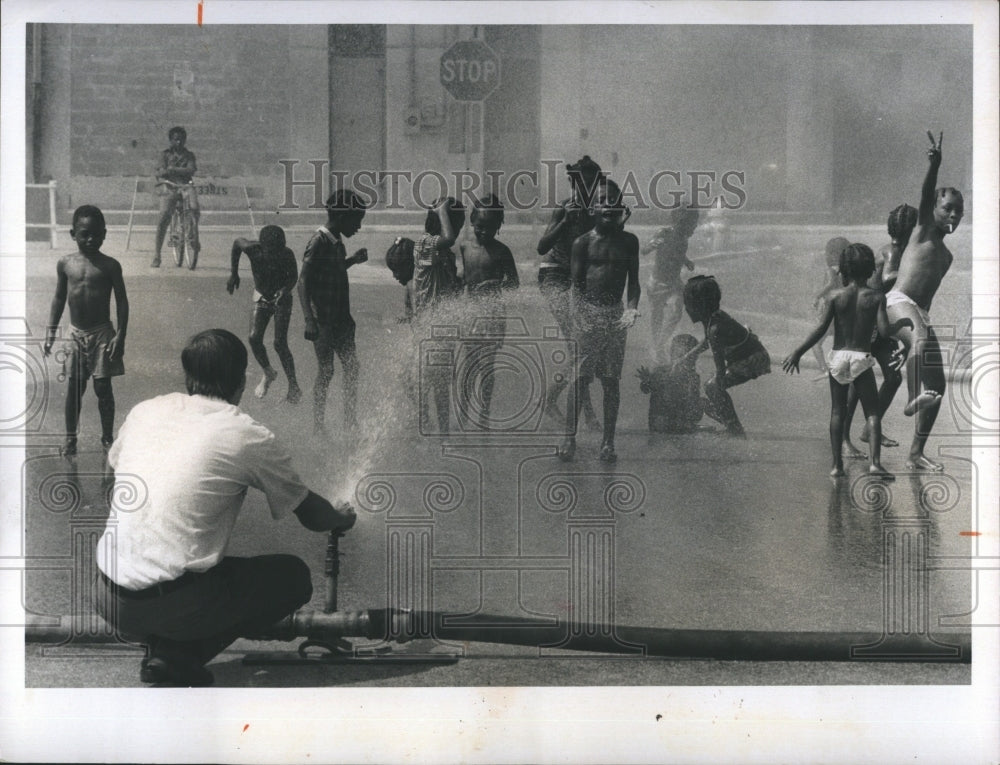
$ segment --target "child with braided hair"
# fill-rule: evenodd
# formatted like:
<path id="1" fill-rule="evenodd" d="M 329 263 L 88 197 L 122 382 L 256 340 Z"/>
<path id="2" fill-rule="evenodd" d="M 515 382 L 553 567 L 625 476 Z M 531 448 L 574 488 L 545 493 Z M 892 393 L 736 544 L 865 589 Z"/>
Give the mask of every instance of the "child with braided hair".
<path id="1" fill-rule="evenodd" d="M 871 249 L 863 244 L 852 244 L 841 253 L 840 270 L 844 287 L 831 295 L 823 318 L 802 344 L 783 361 L 782 368 L 789 373 L 797 371 L 801 356 L 834 326 L 834 346 L 829 358 L 829 382 L 832 402 L 829 430 L 833 464 L 830 475 L 837 478 L 845 475 L 842 453 L 847 395 L 850 387 L 857 389 L 872 437 L 869 474 L 889 481 L 894 477 L 880 464 L 881 426 L 871 350 L 873 330 L 887 338 L 893 330 L 886 315 L 886 296 L 866 283 L 875 271 L 875 258 Z M 904 341 L 904 350 L 895 356 L 894 363 L 898 366 L 903 363 L 908 346 Z"/>
<path id="2" fill-rule="evenodd" d="M 909 469 L 924 471 L 944 471 L 944 466 L 926 456 L 924 449 L 939 410 L 946 384 L 941 349 L 929 315 L 932 301 L 953 261 L 953 255 L 944 243 L 945 236 L 954 232 L 964 215 L 964 200 L 960 191 L 950 187 L 936 188 L 937 177 L 942 157 L 943 132 L 936 141 L 928 130 L 931 146 L 927 153 L 929 165 L 922 187 L 915 241 L 911 238 L 901 258 L 895 284 L 886 294 L 887 309 L 890 320 L 910 319 L 910 328 L 901 328 L 895 337 L 914 348 L 906 364 L 909 401 L 903 413 L 909 416 L 916 415 L 915 430 L 906 465 Z"/>
<path id="3" fill-rule="evenodd" d="M 727 390 L 770 372 L 770 358 L 767 351 L 754 333 L 721 309 L 721 289 L 713 276 L 698 275 L 690 278 L 684 286 L 684 307 L 692 322 L 704 324 L 705 340 L 672 364 L 676 370 L 688 360 L 710 348 L 716 365 L 716 374 L 705 383 L 706 402 L 705 413 L 725 426 L 730 435 L 745 439 L 745 432 Z"/>
<path id="4" fill-rule="evenodd" d="M 903 252 L 907 245 L 918 218 L 918 210 L 906 204 L 897 206 L 888 216 L 887 227 L 891 241 L 881 248 L 877 257 L 875 272 L 867 283 L 869 287 L 884 293 L 891 289 L 895 282 Z M 883 382 L 878 391 L 879 416 L 883 418 L 903 380 L 898 367 L 893 366 L 894 341 L 877 333 L 873 335 L 871 351 L 882 372 Z M 848 393 L 844 443 L 845 457 L 863 459 L 867 456 L 851 442 L 850 435 L 850 425 L 857 407 L 858 399 L 857 390 L 852 386 Z M 899 443 L 882 432 L 881 447 L 896 447 Z M 870 433 L 866 422 L 859 437 L 862 442 L 869 443 Z"/>

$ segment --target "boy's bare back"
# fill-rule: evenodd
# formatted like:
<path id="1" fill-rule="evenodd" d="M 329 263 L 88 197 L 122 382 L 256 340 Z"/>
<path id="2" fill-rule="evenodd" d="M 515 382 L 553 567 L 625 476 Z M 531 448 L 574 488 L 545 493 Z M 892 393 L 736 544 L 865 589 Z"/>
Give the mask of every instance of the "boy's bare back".
<path id="1" fill-rule="evenodd" d="M 884 294 L 867 286 L 852 284 L 832 294 L 830 300 L 830 308 L 834 315 L 834 350 L 849 350 L 870 353 L 873 333 L 879 323 L 879 314 L 885 312 L 885 299 Z M 885 326 L 880 328 L 885 333 Z"/>
<path id="2" fill-rule="evenodd" d="M 87 330 L 110 322 L 110 299 L 116 284 L 122 284 L 122 270 L 118 261 L 102 252 L 88 257 L 78 252 L 63 256 L 57 264 L 57 294 L 62 289 L 69 307 L 71 324 L 78 329 Z"/>

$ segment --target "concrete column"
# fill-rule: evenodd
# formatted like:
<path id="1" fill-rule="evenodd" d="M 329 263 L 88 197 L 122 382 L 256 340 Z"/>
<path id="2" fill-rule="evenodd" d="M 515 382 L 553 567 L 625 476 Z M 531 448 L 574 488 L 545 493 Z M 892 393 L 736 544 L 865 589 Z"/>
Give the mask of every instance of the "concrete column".
<path id="1" fill-rule="evenodd" d="M 328 34 L 326 25 L 287 27 L 288 76 L 287 80 L 290 130 L 287 159 L 296 159 L 309 173 L 312 169 L 306 164 L 310 160 L 329 160 L 330 141 L 329 128 L 330 123 Z"/>
<path id="2" fill-rule="evenodd" d="M 67 197 L 70 177 L 70 119 L 72 72 L 71 66 L 72 34 L 70 25 L 45 24 L 42 31 L 41 72 L 42 103 L 40 113 L 39 139 L 35 149 L 37 153 L 35 163 L 39 170 L 38 182 L 53 178 L 59 185 L 57 210 L 64 210 L 72 204 Z"/>
<path id="3" fill-rule="evenodd" d="M 575 26 L 547 26 L 541 30 L 540 90 L 541 94 L 540 117 L 540 151 L 542 160 L 558 160 L 573 163 L 582 154 L 581 121 L 581 88 L 573 84 L 584 81 L 583 30 Z M 554 174 L 558 185 L 558 199 L 569 194 L 564 167 L 559 167 Z M 547 180 L 544 169 L 540 184 L 543 200 L 546 193 L 545 184 Z"/>
<path id="4" fill-rule="evenodd" d="M 813 31 L 800 27 L 791 32 L 800 37 L 800 44 L 791 46 L 788 63 L 786 129 L 786 209 L 790 211 L 831 211 L 833 204 L 833 166 L 834 112 L 829 89 L 824 86 L 824 72 L 826 68 L 813 40 Z"/>

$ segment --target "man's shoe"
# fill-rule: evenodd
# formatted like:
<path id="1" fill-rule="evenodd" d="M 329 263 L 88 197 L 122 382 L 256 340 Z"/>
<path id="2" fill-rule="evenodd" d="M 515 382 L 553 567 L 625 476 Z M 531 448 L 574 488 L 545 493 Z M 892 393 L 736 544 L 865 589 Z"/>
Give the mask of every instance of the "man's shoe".
<path id="1" fill-rule="evenodd" d="M 176 686 L 187 687 L 205 687 L 214 684 L 214 676 L 208 669 L 202 666 L 191 665 L 183 667 L 160 656 L 155 656 L 141 661 L 140 680 L 144 683 L 156 684 L 165 683 Z"/>

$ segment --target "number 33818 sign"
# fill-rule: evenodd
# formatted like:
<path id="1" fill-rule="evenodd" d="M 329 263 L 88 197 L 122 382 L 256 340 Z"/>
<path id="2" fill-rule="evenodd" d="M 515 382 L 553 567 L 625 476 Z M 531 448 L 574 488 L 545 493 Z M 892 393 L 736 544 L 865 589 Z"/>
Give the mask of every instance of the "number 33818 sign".
<path id="1" fill-rule="evenodd" d="M 478 40 L 466 40 L 455 43 L 445 51 L 440 60 L 440 81 L 445 88 L 456 100 L 473 102 L 483 100 L 495 90 L 500 80 L 500 60 L 496 53 L 486 44 Z"/>

